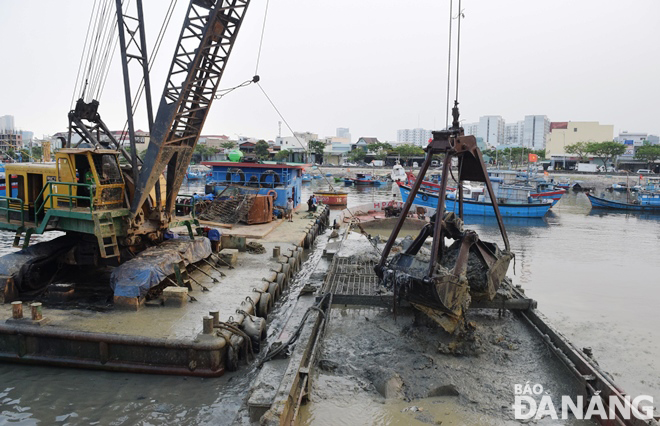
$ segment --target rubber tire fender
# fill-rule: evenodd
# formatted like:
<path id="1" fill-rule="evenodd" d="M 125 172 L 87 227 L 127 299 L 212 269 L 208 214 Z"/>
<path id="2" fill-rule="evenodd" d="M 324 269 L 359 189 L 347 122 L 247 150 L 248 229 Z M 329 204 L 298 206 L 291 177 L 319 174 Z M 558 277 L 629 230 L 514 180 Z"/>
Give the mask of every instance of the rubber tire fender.
<path id="1" fill-rule="evenodd" d="M 240 176 L 240 180 L 236 183 L 244 184 L 245 182 L 245 174 L 241 169 L 237 168 L 233 168 L 228 170 L 226 175 L 225 177 L 225 181 L 229 183 L 234 183 L 232 179 L 233 174 L 237 174 Z"/>
<path id="2" fill-rule="evenodd" d="M 261 176 L 259 181 L 261 187 L 273 188 L 279 185 L 280 183 L 280 176 L 272 170 L 266 170 Z M 271 183 L 266 183 L 266 177 L 270 175 L 274 176 L 273 177 L 273 182 Z"/>
<path id="3" fill-rule="evenodd" d="M 428 201 L 429 197 L 428 194 L 424 193 L 422 193 L 421 198 L 424 201 Z"/>

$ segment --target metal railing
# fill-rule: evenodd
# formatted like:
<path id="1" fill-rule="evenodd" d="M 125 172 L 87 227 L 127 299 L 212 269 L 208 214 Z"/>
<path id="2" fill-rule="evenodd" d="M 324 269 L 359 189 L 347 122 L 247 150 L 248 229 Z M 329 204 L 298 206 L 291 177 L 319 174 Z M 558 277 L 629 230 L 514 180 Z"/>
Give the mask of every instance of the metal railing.
<path id="1" fill-rule="evenodd" d="M 188 203 L 175 203 L 175 209 L 174 216 L 182 216 L 177 214 L 178 212 L 178 208 L 181 208 L 181 212 L 183 216 L 187 216 L 186 210 L 190 209 L 190 213 L 193 219 L 196 219 L 196 207 L 197 199 L 192 195 L 179 194 L 177 197 L 177 201 L 180 198 L 190 198 L 192 202 Z"/>
<path id="2" fill-rule="evenodd" d="M 35 200 L 35 224 L 38 225 L 40 212 L 41 213 L 45 211 L 46 204 L 50 199 L 50 209 L 56 208 L 61 209 L 61 206 L 54 206 L 54 198 L 57 197 L 67 199 L 69 206 L 69 211 L 72 211 L 77 205 L 77 200 L 87 200 L 89 203 L 89 209 L 90 213 L 93 213 L 93 190 L 95 185 L 77 183 L 67 182 L 57 182 L 51 181 L 46 183 Z M 68 194 L 54 193 L 53 188 L 54 185 L 63 185 L 68 187 Z M 73 195 L 72 187 L 84 188 L 88 188 L 88 195 Z M 50 188 L 50 193 L 44 197 L 44 194 L 47 188 Z M 38 201 L 43 198 L 43 201 L 39 206 Z"/>
<path id="3" fill-rule="evenodd" d="M 19 213 L 21 219 L 18 219 L 23 227 L 25 223 L 24 210 L 24 202 L 22 199 L 13 197 L 2 196 L 0 199 L 0 211 L 4 215 L 6 215 L 6 219 L 7 223 L 11 223 L 11 213 Z M 20 204 L 20 209 L 12 208 L 12 203 Z"/>

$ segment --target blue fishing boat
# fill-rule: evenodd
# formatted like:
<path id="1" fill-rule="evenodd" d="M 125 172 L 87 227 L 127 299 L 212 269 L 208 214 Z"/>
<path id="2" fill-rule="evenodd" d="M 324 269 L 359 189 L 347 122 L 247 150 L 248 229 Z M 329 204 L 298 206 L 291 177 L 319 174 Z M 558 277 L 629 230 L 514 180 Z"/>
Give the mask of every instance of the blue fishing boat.
<path id="1" fill-rule="evenodd" d="M 634 202 L 626 202 L 610 200 L 587 193 L 586 194 L 593 208 L 631 211 L 652 212 L 660 212 L 660 192 L 655 191 L 651 192 L 641 192 Z"/>
<path id="2" fill-rule="evenodd" d="M 371 174 L 367 174 L 357 173 L 354 182 L 357 185 L 371 185 L 373 184 L 375 180 L 373 178 Z"/>
<path id="3" fill-rule="evenodd" d="M 302 176 L 302 182 L 311 182 L 312 180 L 312 178 L 310 174 L 306 173 L 305 172 Z"/>
<path id="4" fill-rule="evenodd" d="M 343 181 L 345 186 L 349 186 L 353 184 L 353 179 L 349 178 L 344 178 Z"/>
<path id="5" fill-rule="evenodd" d="M 318 175 L 313 175 L 313 179 L 322 179 L 323 177 L 323 176 L 316 174 Z"/>
<path id="6" fill-rule="evenodd" d="M 499 209 L 502 216 L 507 217 L 544 217 L 552 205 L 552 202 L 545 200 L 533 200 L 535 201 L 524 203 L 498 203 Z M 463 200 L 463 211 L 465 215 L 491 216 L 495 216 L 495 212 L 492 203 L 484 201 L 468 200 Z M 434 209 L 438 206 L 438 193 L 419 191 L 416 195 L 413 204 Z M 445 210 L 458 213 L 458 202 L 454 199 L 447 197 L 445 201 Z M 400 184 L 399 187 L 403 202 L 407 201 L 410 191 L 410 187 L 405 185 Z"/>
<path id="7" fill-rule="evenodd" d="M 260 163 L 236 162 L 205 162 L 204 165 L 211 167 L 212 181 L 205 186 L 205 193 L 221 197 L 229 187 L 241 194 L 264 195 L 271 195 L 273 199 L 273 206 L 280 208 L 286 208 L 289 197 L 293 199 L 294 207 L 301 203 L 303 165 L 297 164 L 268 162 Z"/>

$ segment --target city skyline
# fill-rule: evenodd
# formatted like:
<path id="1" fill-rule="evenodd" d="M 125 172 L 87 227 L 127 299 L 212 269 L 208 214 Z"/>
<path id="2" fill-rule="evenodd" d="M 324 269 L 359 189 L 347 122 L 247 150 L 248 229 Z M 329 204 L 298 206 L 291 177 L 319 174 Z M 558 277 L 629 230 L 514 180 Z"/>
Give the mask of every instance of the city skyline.
<path id="1" fill-rule="evenodd" d="M 497 5 L 481 0 L 464 3 L 460 91 L 461 121 L 468 123 L 493 112 L 504 117 L 520 117 L 539 110 L 556 121 L 598 121 L 614 124 L 616 131 L 660 133 L 655 104 L 660 97 L 660 86 L 652 71 L 660 66 L 660 49 L 654 41 L 652 17 L 660 15 L 660 2 L 639 1 L 636 8 L 644 10 L 634 31 L 615 31 L 621 15 L 627 13 L 624 5 L 586 1 L 575 4 L 569 1 L 524 3 L 505 0 Z M 369 4 L 352 3 L 348 12 L 331 4 L 306 4 L 285 0 L 270 7 L 259 71 L 262 86 L 295 131 L 305 129 L 329 136 L 335 134 L 337 125 L 350 128 L 354 138 L 376 134 L 383 140 L 396 140 L 397 130 L 408 128 L 442 129 L 445 123 L 446 73 L 446 65 L 447 23 L 436 18 L 446 15 L 446 5 L 426 0 L 407 5 L 406 14 L 421 20 L 402 35 L 393 33 L 386 24 L 366 32 L 361 24 L 369 17 L 385 24 L 399 22 L 400 9 L 386 5 L 374 9 Z M 3 47 L 7 57 L 21 57 L 21 66 L 0 68 L 0 79 L 7 87 L 0 103 L 0 114 L 15 115 L 18 126 L 39 135 L 65 130 L 84 34 L 84 25 L 71 25 L 54 32 L 50 30 L 52 22 L 88 22 L 91 3 L 80 0 L 63 3 L 47 3 L 36 9 L 23 2 L 4 2 L 0 22 L 8 33 L 19 33 L 27 21 L 32 23 L 35 37 L 17 37 Z M 275 138 L 280 118 L 255 85 L 237 90 L 215 103 L 203 133 L 239 134 Z M 229 87 L 251 78 L 254 73 L 265 3 L 253 2 L 221 86 Z M 121 128 L 125 120 L 119 62 L 115 57 L 99 111 L 110 128 Z M 152 92 L 157 107 L 183 11 L 178 7 L 153 71 Z M 145 1 L 148 41 L 153 42 L 164 12 L 154 0 Z M 622 68 L 609 65 L 617 54 L 643 59 L 643 66 Z M 517 46 L 518 54 L 507 58 L 506 66 L 483 68 L 484 63 L 502 63 L 500 52 L 502 45 Z M 147 128 L 142 112 L 138 114 L 136 127 Z M 390 62 L 391 52 L 396 50 L 399 60 Z M 333 31 L 337 22 L 342 22 L 342 32 Z M 572 48 L 577 45 L 588 46 L 587 50 Z M 283 136 L 291 133 L 283 127 Z"/>

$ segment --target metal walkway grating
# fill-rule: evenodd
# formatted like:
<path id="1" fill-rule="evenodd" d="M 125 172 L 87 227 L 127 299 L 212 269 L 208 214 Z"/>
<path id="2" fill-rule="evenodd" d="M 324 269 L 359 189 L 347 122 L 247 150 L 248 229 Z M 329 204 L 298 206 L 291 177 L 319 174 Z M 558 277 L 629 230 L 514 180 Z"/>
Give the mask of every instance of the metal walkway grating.
<path id="1" fill-rule="evenodd" d="M 375 261 L 352 261 L 347 258 L 335 257 L 329 271 L 324 284 L 323 293 L 333 293 L 333 304 L 362 305 L 381 305 L 390 303 L 392 297 L 384 295 L 377 276 L 374 271 Z"/>

